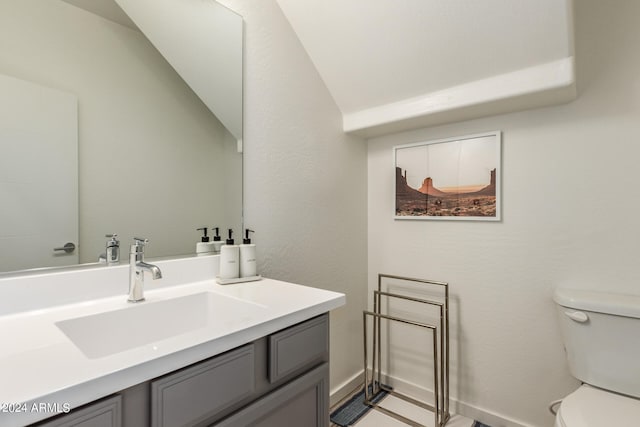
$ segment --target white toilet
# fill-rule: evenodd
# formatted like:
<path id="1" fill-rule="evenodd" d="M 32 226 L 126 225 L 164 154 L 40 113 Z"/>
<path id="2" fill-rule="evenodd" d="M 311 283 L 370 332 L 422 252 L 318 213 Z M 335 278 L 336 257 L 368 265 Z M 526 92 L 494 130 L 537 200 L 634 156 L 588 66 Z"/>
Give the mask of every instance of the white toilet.
<path id="1" fill-rule="evenodd" d="M 625 427 L 640 426 L 640 296 L 635 296 L 586 291 L 564 289 L 558 288 L 554 293 L 554 300 L 557 305 L 562 333 L 570 369 L 573 376 L 582 381 L 583 385 L 563 399 L 557 414 L 555 423 L 555 427 Z"/>

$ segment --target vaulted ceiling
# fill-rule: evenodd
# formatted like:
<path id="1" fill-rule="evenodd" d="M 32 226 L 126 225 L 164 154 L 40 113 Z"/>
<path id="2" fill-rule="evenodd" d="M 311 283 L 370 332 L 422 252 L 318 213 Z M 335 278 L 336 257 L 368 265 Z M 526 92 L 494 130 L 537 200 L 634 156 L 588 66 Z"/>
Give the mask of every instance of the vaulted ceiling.
<path id="1" fill-rule="evenodd" d="M 569 0 L 276 0 L 321 76 L 343 114 L 345 130 L 371 135 L 524 108 L 567 101 L 575 97 L 573 63 L 572 8 Z M 487 107 L 477 112 L 479 104 Z"/>

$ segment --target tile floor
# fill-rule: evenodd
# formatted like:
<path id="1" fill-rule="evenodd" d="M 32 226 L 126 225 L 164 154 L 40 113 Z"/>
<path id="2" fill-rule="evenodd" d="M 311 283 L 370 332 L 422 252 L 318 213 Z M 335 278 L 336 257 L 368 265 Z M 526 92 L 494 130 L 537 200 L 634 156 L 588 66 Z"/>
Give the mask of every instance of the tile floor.
<path id="1" fill-rule="evenodd" d="M 380 402 L 380 406 L 398 413 L 421 424 L 431 427 L 435 424 L 433 412 L 427 410 L 416 406 L 396 397 L 388 395 Z M 406 427 L 406 424 L 375 409 L 371 409 L 357 423 L 352 426 L 356 427 Z M 458 415 L 452 415 L 445 427 L 473 427 L 474 420 Z M 341 403 L 332 408 L 332 410 L 339 407 Z M 339 427 L 332 423 L 330 427 Z"/>

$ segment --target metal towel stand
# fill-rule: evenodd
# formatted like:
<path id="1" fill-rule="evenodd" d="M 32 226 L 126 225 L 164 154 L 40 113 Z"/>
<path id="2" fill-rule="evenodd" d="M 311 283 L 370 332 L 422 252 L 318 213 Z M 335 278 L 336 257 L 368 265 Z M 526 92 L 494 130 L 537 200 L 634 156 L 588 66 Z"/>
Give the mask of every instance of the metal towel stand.
<path id="1" fill-rule="evenodd" d="M 418 427 L 426 427 L 426 424 L 421 424 L 398 413 L 383 407 L 380 402 L 374 402 L 373 398 L 383 390 L 394 396 L 434 413 L 435 426 L 442 427 L 450 420 L 449 403 L 449 304 L 448 283 L 383 274 L 378 274 L 378 289 L 374 291 L 374 305 L 373 312 L 365 310 L 363 314 L 364 334 L 364 381 L 365 403 L 378 410 L 411 426 Z M 433 381 L 434 401 L 433 405 L 405 395 L 382 383 L 381 324 L 382 319 L 400 324 L 424 328 L 430 331 L 433 355 Z M 403 318 L 382 313 L 382 297 L 407 301 L 439 307 L 439 322 L 435 325 Z M 382 283 L 385 278 L 442 289 L 442 301 L 436 301 L 382 291 Z M 369 378 L 368 349 L 368 338 L 367 317 L 373 318 L 371 379 Z"/>

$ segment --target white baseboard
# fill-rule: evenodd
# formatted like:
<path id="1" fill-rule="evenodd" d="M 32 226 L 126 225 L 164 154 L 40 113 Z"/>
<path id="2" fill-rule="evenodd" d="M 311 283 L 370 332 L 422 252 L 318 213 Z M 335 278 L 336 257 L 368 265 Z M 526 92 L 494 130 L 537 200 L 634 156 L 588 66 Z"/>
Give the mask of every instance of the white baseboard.
<path id="1" fill-rule="evenodd" d="M 330 392 L 330 407 L 332 407 L 343 399 L 351 394 L 357 388 L 363 384 L 363 373 L 364 372 L 360 371 L 347 380 L 333 388 Z"/>
<path id="2" fill-rule="evenodd" d="M 457 413 L 466 417 L 477 420 L 489 426 L 496 427 L 500 426 L 509 427 L 534 427 L 533 425 L 522 422 L 488 410 L 479 408 L 475 406 L 462 402 L 456 400 L 456 413 Z"/>
<path id="3" fill-rule="evenodd" d="M 533 427 L 533 426 L 497 413 L 458 400 L 450 396 L 450 412 L 453 414 L 458 414 L 471 419 L 477 420 L 490 426 L 511 427 Z M 390 377 L 383 375 L 382 382 L 390 385 L 397 389 L 402 393 L 427 402 L 433 402 L 434 398 L 433 391 L 405 380 Z M 339 402 L 363 384 L 363 373 L 361 371 L 346 381 L 331 390 L 330 405 L 332 406 Z"/>

